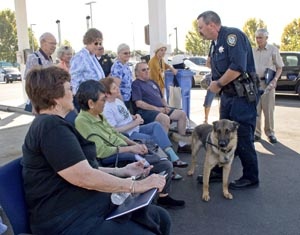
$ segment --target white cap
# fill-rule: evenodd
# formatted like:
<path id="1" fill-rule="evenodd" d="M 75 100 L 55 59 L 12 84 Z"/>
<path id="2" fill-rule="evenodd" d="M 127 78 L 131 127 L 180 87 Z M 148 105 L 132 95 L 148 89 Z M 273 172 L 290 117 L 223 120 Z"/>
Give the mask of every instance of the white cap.
<path id="1" fill-rule="evenodd" d="M 176 65 L 184 63 L 185 56 L 181 54 L 182 55 L 175 55 L 172 60 L 172 65 Z"/>

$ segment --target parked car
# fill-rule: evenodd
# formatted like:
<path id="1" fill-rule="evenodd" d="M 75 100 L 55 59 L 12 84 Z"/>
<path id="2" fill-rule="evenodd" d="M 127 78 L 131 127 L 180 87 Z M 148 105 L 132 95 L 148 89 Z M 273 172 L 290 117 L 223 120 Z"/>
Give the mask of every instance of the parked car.
<path id="1" fill-rule="evenodd" d="M 195 73 L 194 77 L 193 78 L 192 85 L 193 87 L 198 86 L 200 86 L 201 81 L 204 77 L 207 74 L 211 72 L 211 70 L 210 68 L 206 66 L 200 65 L 195 64 L 195 63 L 188 59 L 185 59 L 184 62 L 185 66 Z"/>
<path id="2" fill-rule="evenodd" d="M 0 82 L 12 83 L 14 81 L 21 81 L 22 79 L 20 71 L 15 67 L 1 67 L 0 70 Z"/>
<path id="3" fill-rule="evenodd" d="M 205 66 L 206 64 L 207 59 L 205 57 L 201 56 L 194 56 L 186 58 L 188 59 L 196 64 L 201 66 Z"/>
<path id="4" fill-rule="evenodd" d="M 280 52 L 280 54 L 283 60 L 284 64 L 283 70 L 281 75 L 277 82 L 276 93 L 278 94 L 282 93 L 287 94 L 298 94 L 298 95 L 300 99 L 300 52 Z"/>

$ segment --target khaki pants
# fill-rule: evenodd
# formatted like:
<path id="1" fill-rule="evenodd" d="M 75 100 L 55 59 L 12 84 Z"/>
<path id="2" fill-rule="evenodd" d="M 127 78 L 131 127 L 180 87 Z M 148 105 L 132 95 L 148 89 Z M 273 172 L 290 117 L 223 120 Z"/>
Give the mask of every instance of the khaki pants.
<path id="1" fill-rule="evenodd" d="M 268 92 L 270 93 L 264 94 L 262 95 L 259 102 L 257 106 L 257 114 L 258 114 L 256 122 L 256 126 L 255 135 L 259 136 L 260 137 L 262 133 L 261 128 L 262 112 L 264 115 L 264 131 L 267 137 L 268 136 L 273 136 L 275 135 L 274 130 L 274 119 L 275 99 L 275 88 Z M 265 89 L 266 86 L 264 81 L 260 81 L 261 88 Z"/>

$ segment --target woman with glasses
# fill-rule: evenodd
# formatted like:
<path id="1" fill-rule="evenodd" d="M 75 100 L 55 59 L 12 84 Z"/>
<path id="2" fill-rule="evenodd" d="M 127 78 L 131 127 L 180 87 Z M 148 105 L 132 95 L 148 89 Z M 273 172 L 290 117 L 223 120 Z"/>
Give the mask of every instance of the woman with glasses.
<path id="1" fill-rule="evenodd" d="M 129 193 L 141 193 L 156 187 L 160 193 L 163 189 L 167 180 L 161 175 L 153 174 L 141 180 L 137 181 L 130 177 L 143 174 L 148 175 L 151 167 L 144 169 L 143 161 L 133 163 L 121 168 L 100 167 L 96 159 L 96 148 L 94 143 L 83 138 L 72 125 L 65 121 L 64 116 L 74 108 L 72 101 L 73 97 L 70 84 L 70 76 L 68 72 L 55 66 L 47 68 L 31 70 L 26 78 L 26 92 L 38 114 L 31 125 L 24 141 L 22 164 L 25 196 L 30 218 L 30 226 L 33 234 L 87 234 L 91 235 L 102 234 L 112 234 L 125 235 L 129 234 L 138 235 L 170 234 L 171 221 L 167 211 L 154 205 L 150 205 L 124 216 L 110 220 L 105 220 L 106 216 L 116 207 L 111 200 L 111 194 L 120 192 Z"/>
<path id="2" fill-rule="evenodd" d="M 73 51 L 71 47 L 69 46 L 64 45 L 60 47 L 57 52 L 57 56 L 59 59 L 59 64 L 58 62 L 57 66 L 64 69 L 69 72 L 70 66 L 70 61 L 73 55 Z"/>
<path id="3" fill-rule="evenodd" d="M 82 136 L 95 143 L 96 147 L 97 157 L 103 166 L 112 164 L 117 165 L 135 161 L 142 156 L 148 154 L 148 150 L 145 144 L 140 144 L 131 140 L 113 128 L 108 122 L 102 113 L 103 111 L 106 99 L 105 88 L 102 82 L 98 82 L 90 80 L 81 84 L 76 95 L 81 109 L 75 121 L 75 126 Z M 159 195 L 157 202 L 161 206 L 177 208 L 182 208 L 185 204 L 185 202 L 181 200 L 176 200 L 169 196 L 173 168 L 172 163 L 165 158 L 152 162 L 153 166 L 150 173 L 159 173 L 164 171 L 168 174 L 166 177 L 166 184 L 163 190 Z M 155 157 L 152 155 L 147 158 L 149 161 Z"/>
<path id="4" fill-rule="evenodd" d="M 90 79 L 98 81 L 106 76 L 105 75 L 101 66 L 96 59 L 95 55 L 99 47 L 103 47 L 102 46 L 103 37 L 102 32 L 94 28 L 90 28 L 85 34 L 83 38 L 83 42 L 85 47 L 75 54 L 71 60 L 70 75 L 71 73 L 71 82 L 73 94 L 75 95 L 77 91 L 80 84 L 85 81 Z M 75 101 L 76 108 L 78 108 L 76 104 Z"/>
<path id="5" fill-rule="evenodd" d="M 130 48 L 128 45 L 123 43 L 118 46 L 117 52 L 118 56 L 113 65 L 111 69 L 111 77 L 114 77 L 115 79 L 116 84 L 119 86 L 121 94 L 121 98 L 124 102 L 126 106 L 130 111 L 132 114 L 133 110 L 133 109 L 131 105 L 131 86 L 133 79 L 132 71 L 131 70 L 128 64 L 131 55 Z"/>

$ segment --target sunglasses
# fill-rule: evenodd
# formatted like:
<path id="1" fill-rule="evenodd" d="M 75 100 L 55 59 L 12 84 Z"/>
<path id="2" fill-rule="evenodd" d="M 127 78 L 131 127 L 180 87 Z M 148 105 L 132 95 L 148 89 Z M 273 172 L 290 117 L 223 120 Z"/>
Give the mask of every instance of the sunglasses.
<path id="1" fill-rule="evenodd" d="M 94 45 L 97 46 L 99 45 L 100 47 L 102 44 L 102 42 L 95 42 Z"/>
<path id="2" fill-rule="evenodd" d="M 141 69 L 142 72 L 149 71 L 151 69 L 147 68 L 145 68 Z"/>
<path id="3" fill-rule="evenodd" d="M 125 52 L 122 54 L 126 55 L 130 55 L 132 53 L 130 52 Z"/>

